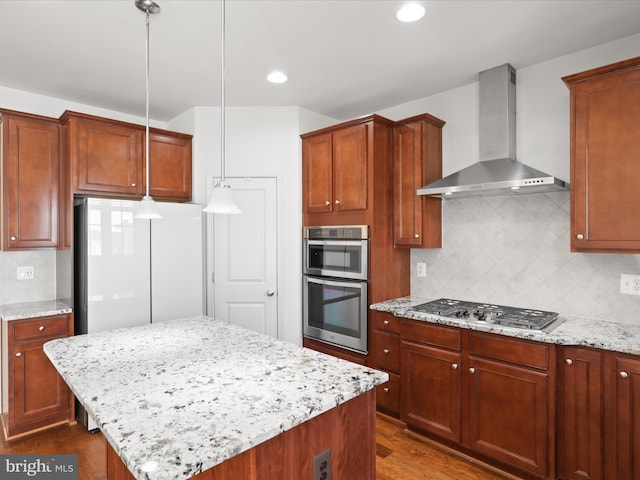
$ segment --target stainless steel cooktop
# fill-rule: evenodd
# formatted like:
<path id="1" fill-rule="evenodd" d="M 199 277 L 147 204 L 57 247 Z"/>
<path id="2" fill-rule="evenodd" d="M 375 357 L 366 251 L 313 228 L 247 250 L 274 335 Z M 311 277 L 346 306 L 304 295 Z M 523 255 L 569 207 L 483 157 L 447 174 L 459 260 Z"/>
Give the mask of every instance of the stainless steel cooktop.
<path id="1" fill-rule="evenodd" d="M 559 313 L 491 304 L 479 303 L 442 298 L 437 300 L 412 307 L 411 310 L 451 318 L 455 318 L 507 327 L 547 333 L 559 325 L 563 320 L 559 318 Z"/>

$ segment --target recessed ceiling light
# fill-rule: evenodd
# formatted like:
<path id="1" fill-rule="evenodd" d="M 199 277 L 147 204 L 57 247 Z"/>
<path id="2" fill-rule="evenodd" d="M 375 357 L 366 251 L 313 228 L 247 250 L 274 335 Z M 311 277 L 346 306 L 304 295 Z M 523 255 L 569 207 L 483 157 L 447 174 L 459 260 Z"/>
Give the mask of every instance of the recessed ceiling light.
<path id="1" fill-rule="evenodd" d="M 267 76 L 267 80 L 272 83 L 282 83 L 287 82 L 288 78 L 284 73 L 277 71 L 271 73 Z"/>
<path id="2" fill-rule="evenodd" d="M 414 22 L 420 19 L 424 16 L 425 12 L 425 8 L 419 4 L 413 3 L 405 5 L 398 10 L 396 16 L 399 21 L 404 22 Z"/>

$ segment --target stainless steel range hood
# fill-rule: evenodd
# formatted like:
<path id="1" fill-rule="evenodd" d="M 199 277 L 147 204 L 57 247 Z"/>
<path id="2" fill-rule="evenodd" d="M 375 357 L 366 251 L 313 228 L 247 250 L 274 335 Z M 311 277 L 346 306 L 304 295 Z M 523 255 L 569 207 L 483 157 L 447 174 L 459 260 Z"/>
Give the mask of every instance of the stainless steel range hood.
<path id="1" fill-rule="evenodd" d="M 444 198 L 551 192 L 569 189 L 567 184 L 559 179 L 516 161 L 516 90 L 515 69 L 509 63 L 479 73 L 479 149 L 480 161 L 472 165 L 417 190 L 417 195 L 440 195 Z"/>

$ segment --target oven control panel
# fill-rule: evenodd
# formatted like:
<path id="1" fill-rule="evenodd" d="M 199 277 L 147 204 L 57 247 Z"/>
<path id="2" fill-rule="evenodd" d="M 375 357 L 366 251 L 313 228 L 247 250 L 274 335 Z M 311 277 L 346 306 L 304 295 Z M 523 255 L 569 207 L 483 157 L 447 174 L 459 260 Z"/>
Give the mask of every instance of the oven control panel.
<path id="1" fill-rule="evenodd" d="M 368 225 L 361 225 L 359 226 L 314 226 L 304 227 L 304 238 L 315 240 L 329 240 L 333 239 L 338 240 L 360 240 L 368 238 Z"/>

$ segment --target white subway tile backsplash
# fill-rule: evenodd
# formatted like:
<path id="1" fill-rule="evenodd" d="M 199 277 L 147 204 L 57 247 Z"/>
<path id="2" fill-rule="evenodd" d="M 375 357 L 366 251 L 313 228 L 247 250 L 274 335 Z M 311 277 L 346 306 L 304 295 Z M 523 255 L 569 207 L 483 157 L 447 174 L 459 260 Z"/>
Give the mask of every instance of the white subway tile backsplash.
<path id="1" fill-rule="evenodd" d="M 556 311 L 568 315 L 615 320 L 626 323 L 640 324 L 640 298 L 619 294 L 619 278 L 621 273 L 640 274 L 640 255 L 570 253 L 570 213 L 569 192 L 443 200 L 443 249 L 412 249 L 411 263 L 423 262 L 427 263 L 427 277 L 418 278 L 412 269 L 411 295 L 432 298 L 447 297 Z"/>

